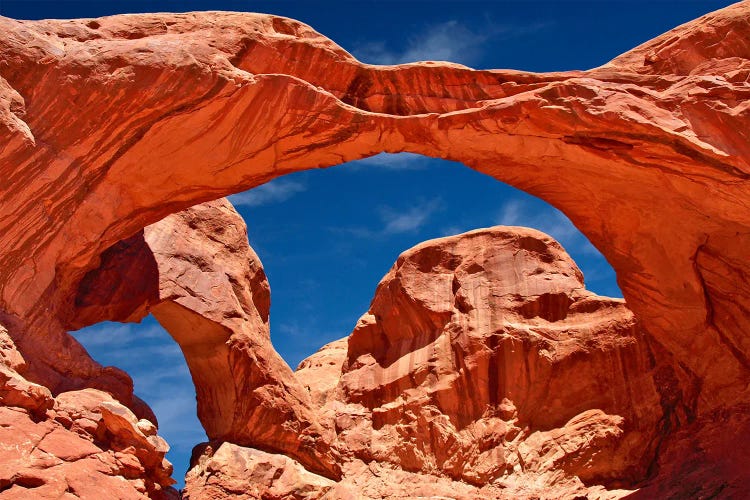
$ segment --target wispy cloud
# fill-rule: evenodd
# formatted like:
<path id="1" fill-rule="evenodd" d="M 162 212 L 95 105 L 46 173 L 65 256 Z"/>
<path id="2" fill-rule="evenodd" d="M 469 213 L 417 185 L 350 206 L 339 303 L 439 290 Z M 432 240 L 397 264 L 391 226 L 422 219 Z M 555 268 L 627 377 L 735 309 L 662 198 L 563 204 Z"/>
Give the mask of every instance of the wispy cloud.
<path id="1" fill-rule="evenodd" d="M 182 353 L 176 342 L 157 324 L 121 324 L 105 322 L 72 333 L 84 346 L 94 358 L 101 363 L 116 366 L 127 370 L 133 368 L 137 369 L 131 374 L 134 380 L 139 373 L 139 362 L 146 359 L 176 361 L 184 363 Z M 149 375 L 153 373 L 149 370 L 144 370 Z M 137 390 L 141 384 L 136 381 Z"/>
<path id="2" fill-rule="evenodd" d="M 429 159 L 421 155 L 412 153 L 403 152 L 394 154 L 386 153 L 382 153 L 360 160 L 353 161 L 348 163 L 347 169 L 352 170 L 357 170 L 365 168 L 377 168 L 387 170 L 416 170 L 425 168 Z"/>
<path id="3" fill-rule="evenodd" d="M 519 200 L 512 200 L 505 203 L 498 212 L 497 219 L 498 224 L 510 226 L 521 226 L 534 228 L 551 236 L 559 242 L 569 251 L 580 253 L 593 254 L 599 253 L 588 240 L 563 213 L 553 207 L 549 206 L 540 209 Z"/>
<path id="4" fill-rule="evenodd" d="M 344 233 L 363 238 L 379 238 L 408 233 L 417 233 L 428 223 L 430 219 L 441 207 L 441 199 L 434 199 L 420 202 L 405 209 L 400 209 L 390 206 L 383 206 L 378 209 L 378 213 L 380 221 L 379 227 L 375 228 L 362 226 L 352 227 L 340 227 L 328 228 L 333 232 Z"/>
<path id="5" fill-rule="evenodd" d="M 451 225 L 446 227 L 442 228 L 440 232 L 442 236 L 452 236 L 457 235 L 475 228 L 466 229 L 457 225 Z"/>
<path id="6" fill-rule="evenodd" d="M 386 235 L 413 232 L 419 230 L 439 207 L 439 200 L 432 200 L 402 211 L 398 211 L 390 207 L 383 207 L 381 210 L 381 218 L 385 224 L 382 231 Z"/>
<path id="7" fill-rule="evenodd" d="M 488 44 L 538 31 L 547 25 L 545 22 L 519 26 L 504 25 L 490 22 L 484 23 L 482 29 L 471 28 L 454 19 L 431 25 L 407 39 L 404 47 L 398 49 L 391 47 L 380 41 L 363 43 L 355 46 L 352 52 L 361 61 L 372 64 L 389 65 L 429 60 L 438 61 L 447 61 L 470 65 L 478 63 L 485 54 L 485 48 Z"/>
<path id="8" fill-rule="evenodd" d="M 295 195 L 306 190 L 307 186 L 301 182 L 288 179 L 279 178 L 247 191 L 227 197 L 234 206 L 246 206 L 251 207 L 283 202 L 289 199 Z"/>
<path id="9" fill-rule="evenodd" d="M 382 42 L 371 42 L 355 47 L 354 53 L 357 58 L 367 63 L 387 65 L 429 60 L 461 62 L 467 64 L 474 62 L 480 57 L 482 44 L 487 40 L 489 36 L 476 33 L 457 21 L 451 20 L 446 22 L 435 24 L 420 32 L 408 39 L 405 47 L 400 50 L 391 49 Z"/>
<path id="10" fill-rule="evenodd" d="M 160 325 L 149 321 L 142 324 L 132 323 L 125 324 L 113 322 L 103 322 L 72 333 L 86 347 L 97 351 L 102 348 L 107 349 L 134 346 L 132 345 L 142 344 L 144 340 L 163 339 L 167 334 Z M 171 343 L 176 346 L 174 342 Z"/>

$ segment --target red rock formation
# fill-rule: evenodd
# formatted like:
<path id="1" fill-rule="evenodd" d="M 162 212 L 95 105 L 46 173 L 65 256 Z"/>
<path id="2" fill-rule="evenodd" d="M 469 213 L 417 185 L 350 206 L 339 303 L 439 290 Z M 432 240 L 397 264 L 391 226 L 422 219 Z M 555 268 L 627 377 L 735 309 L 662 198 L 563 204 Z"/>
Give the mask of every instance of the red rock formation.
<path id="1" fill-rule="evenodd" d="M 1 361 L 0 368 L 0 464 L 0 496 L 4 499 L 100 498 L 104 496 L 122 499 L 141 499 L 147 497 L 160 499 L 177 498 L 177 492 L 171 488 L 172 465 L 164 458 L 169 448 L 150 421 L 137 418 L 131 411 L 106 393 L 92 389 L 61 393 L 53 398 L 48 388 L 30 382 L 21 375 L 26 371 L 25 362 L 4 329 L 0 328 Z"/>
<path id="2" fill-rule="evenodd" d="M 336 477 L 337 469 L 328 445 L 324 430 L 317 425 L 308 394 L 297 383 L 291 371 L 271 345 L 269 326 L 270 290 L 259 259 L 249 246 L 244 221 L 225 199 L 197 206 L 169 217 L 144 230 L 145 242 L 151 250 L 159 271 L 159 300 L 152 307 L 153 314 L 181 346 L 197 389 L 198 415 L 210 438 L 285 453 L 299 460 L 311 470 Z"/>
<path id="3" fill-rule="evenodd" d="M 660 384 L 655 378 L 660 369 L 672 369 L 649 351 L 648 343 L 622 300 L 599 297 L 585 290 L 581 272 L 556 242 L 536 231 L 519 228 L 497 228 L 426 242 L 402 254 L 378 287 L 369 312 L 362 317 L 350 337 L 340 385 L 340 400 L 369 415 L 364 421 L 352 422 L 343 410 L 336 413 L 336 428 L 349 450 L 348 439 L 369 436 L 363 459 L 392 463 L 407 470 L 437 472 L 481 486 L 513 473 L 516 468 L 540 473 L 561 468 L 587 482 L 632 482 L 643 477 L 654 452 L 649 444 L 658 439 L 658 424 L 664 412 L 678 409 L 659 407 Z M 545 458 L 545 441 L 553 441 L 555 433 L 569 443 L 553 447 L 560 456 Z M 590 434 L 589 441 L 569 435 Z"/>
<path id="4" fill-rule="evenodd" d="M 193 207 L 145 228 L 143 232 L 110 248 L 98 269 L 88 272 L 75 300 L 83 314 L 76 316 L 82 327 L 94 317 L 107 316 L 121 321 L 138 320 L 149 310 L 180 345 L 197 389 L 198 415 L 210 439 L 257 447 L 290 455 L 312 470 L 335 477 L 338 469 L 331 456 L 324 429 L 318 427 L 308 393 L 296 382 L 290 369 L 271 346 L 269 326 L 270 289 L 258 257 L 249 246 L 245 222 L 225 198 Z M 143 271 L 133 280 L 134 268 Z"/>
<path id="5" fill-rule="evenodd" d="M 590 71 L 544 74 L 509 71 L 476 71 L 456 65 L 427 63 L 388 67 L 365 66 L 318 33 L 296 21 L 271 16 L 230 13 L 118 16 L 93 20 L 29 22 L 0 18 L 0 170 L 5 180 L 0 189 L 0 318 L 27 363 L 24 380 L 47 387 L 53 396 L 85 388 L 104 389 L 141 418 L 154 418 L 134 396 L 126 374 L 98 366 L 64 330 L 78 326 L 78 305 L 87 308 L 87 322 L 111 319 L 121 311 L 107 305 L 128 295 L 113 293 L 105 301 L 86 298 L 87 272 L 106 269 L 108 250 L 165 216 L 202 202 L 245 189 L 294 170 L 327 166 L 381 152 L 407 151 L 456 160 L 543 198 L 564 211 L 613 264 L 627 303 L 643 327 L 642 335 L 659 359 L 674 359 L 655 375 L 663 417 L 658 432 L 685 439 L 660 443 L 653 490 L 729 495 L 737 481 L 739 453 L 718 453 L 723 442 L 707 429 L 722 421 L 738 435 L 746 435 L 750 352 L 746 249 L 750 247 L 750 170 L 747 135 L 750 58 L 750 3 L 742 2 L 687 24 Z M 46 400 L 37 387 L 14 381 L 4 383 L 15 403 Z M 316 430 L 301 459 L 331 469 Z M 686 470 L 695 471 L 670 485 L 662 479 Z M 219 420 L 215 425 L 237 430 L 238 423 Z M 276 402 L 286 398 L 285 390 L 269 397 Z M 541 304 L 528 306 L 530 312 L 546 310 Z M 248 347 L 238 359 L 257 355 Z M 684 415 L 665 409 L 685 407 Z M 218 323 L 208 315 L 203 326 Z M 142 314 L 125 303 L 127 313 Z M 299 444 L 283 440 L 285 449 Z"/>
<path id="6" fill-rule="evenodd" d="M 687 417 L 684 402 L 668 393 L 675 370 L 669 356 L 651 346 L 622 300 L 597 296 L 585 290 L 581 273 L 557 242 L 533 229 L 497 227 L 426 242 L 402 254 L 378 287 L 370 308 L 347 339 L 331 343 L 300 364 L 296 378 L 309 390 L 322 426 L 333 428 L 343 476 L 336 484 L 317 476 L 298 476 L 299 464 L 287 458 L 270 457 L 251 449 L 211 444 L 194 459 L 195 467 L 187 474 L 187 497 L 231 498 L 240 491 L 256 497 L 284 498 L 269 476 L 293 477 L 300 491 L 288 494 L 290 498 L 348 498 L 349 492 L 361 492 L 367 498 L 414 496 L 408 485 L 418 484 L 423 495 L 462 498 L 572 497 L 585 494 L 619 497 L 649 474 L 668 431 L 664 422 Z"/>
<path id="7" fill-rule="evenodd" d="M 310 470 L 338 478 L 338 466 L 329 445 L 331 434 L 319 426 L 307 393 L 271 346 L 268 325 L 270 291 L 260 262 L 248 244 L 245 223 L 227 201 L 222 199 L 172 215 L 106 250 L 99 268 L 86 273 L 76 296 L 76 320 L 81 327 L 102 316 L 122 321 L 138 321 L 150 310 L 167 329 L 183 350 L 197 389 L 199 417 L 210 438 L 290 455 Z M 119 498 L 142 498 L 144 492 L 157 499 L 171 483 L 171 466 L 163 459 L 168 447 L 155 433 L 154 417 L 141 420 L 109 394 L 92 389 L 61 392 L 55 399 L 46 387 L 29 382 L 18 373 L 28 368 L 4 328 L 0 344 L 0 395 L 5 424 L 13 428 L 3 442 L 9 445 L 19 440 L 30 450 L 8 451 L 6 476 L 0 477 L 0 488 L 10 488 L 8 495 L 25 495 L 30 487 L 39 498 L 56 497 L 69 490 L 83 498 L 95 498 L 100 487 Z M 40 462 L 34 454 L 37 447 L 50 455 Z M 71 481 L 80 481 L 93 476 L 86 486 Z"/>
<path id="8" fill-rule="evenodd" d="M 297 462 L 283 455 L 273 454 L 224 442 L 215 446 L 208 444 L 196 448 L 197 464 L 187 473 L 186 482 L 191 486 L 183 493 L 183 499 L 189 500 L 216 499 L 230 498 L 235 499 L 302 499 L 319 498 L 331 490 L 335 485 L 334 481 L 309 472 Z"/>

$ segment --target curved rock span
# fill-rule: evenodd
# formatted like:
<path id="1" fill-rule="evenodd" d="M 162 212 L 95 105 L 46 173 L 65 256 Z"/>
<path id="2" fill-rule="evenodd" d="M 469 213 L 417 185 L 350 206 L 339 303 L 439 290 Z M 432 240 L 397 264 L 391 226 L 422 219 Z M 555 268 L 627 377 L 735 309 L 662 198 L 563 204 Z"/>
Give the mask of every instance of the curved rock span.
<path id="1" fill-rule="evenodd" d="M 505 70 L 480 71 L 444 62 L 379 67 L 362 64 L 328 39 L 299 22 L 274 16 L 233 13 L 136 15 L 72 21 L 18 21 L 0 17 L 0 218 L 0 323 L 7 329 L 3 402 L 12 426 L 37 430 L 24 463 L 65 476 L 35 462 L 45 440 L 85 439 L 75 459 L 48 451 L 66 464 L 109 453 L 102 477 L 124 477 L 132 495 L 171 495 L 162 449 L 146 422 L 156 422 L 148 407 L 133 396 L 131 379 L 117 369 L 100 367 L 66 331 L 104 320 L 135 321 L 151 310 L 181 345 L 196 383 L 200 417 L 212 442 L 197 454 L 188 493 L 196 496 L 226 457 L 237 457 L 239 470 L 279 491 L 300 482 L 344 496 L 352 483 L 374 496 L 445 484 L 457 494 L 492 496 L 558 487 L 604 495 L 640 488 L 633 496 L 733 496 L 746 479 L 750 368 L 748 250 L 750 246 L 750 182 L 749 147 L 750 3 L 744 1 L 677 28 L 590 71 L 540 74 Z M 306 390 L 273 351 L 267 336 L 268 288 L 261 269 L 231 208 L 222 202 L 189 208 L 296 170 L 329 166 L 383 152 L 405 151 L 455 160 L 545 199 L 565 212 L 611 262 L 628 305 L 586 294 L 574 266 L 553 243 L 537 233 L 500 230 L 470 234 L 450 243 L 430 243 L 404 254 L 380 286 L 369 313 L 358 324 L 347 345 L 331 345 L 300 368 L 321 379 Z M 0 489 L 57 488 L 75 494 L 79 486 L 16 473 L 0 476 Z M 69 394 L 80 392 L 80 417 L 61 417 Z M 514 282 L 501 269 L 517 269 L 523 279 Z M 245 487 L 235 480 L 226 492 Z M 487 245 L 487 256 L 471 253 Z"/>

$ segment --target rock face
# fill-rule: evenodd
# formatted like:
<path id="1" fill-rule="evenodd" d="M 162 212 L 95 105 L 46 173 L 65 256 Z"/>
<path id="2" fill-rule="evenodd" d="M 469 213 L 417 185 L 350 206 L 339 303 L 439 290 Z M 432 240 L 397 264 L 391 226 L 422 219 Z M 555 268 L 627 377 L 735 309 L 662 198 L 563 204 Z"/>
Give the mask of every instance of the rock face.
<path id="1" fill-rule="evenodd" d="M 363 436 L 368 436 L 362 459 L 393 463 L 406 470 L 439 473 L 474 484 L 486 484 L 519 471 L 540 473 L 562 469 L 586 481 L 625 482 L 642 477 L 650 460 L 648 445 L 658 438 L 657 423 L 670 408 L 659 407 L 659 392 L 665 389 L 654 379 L 659 370 L 670 368 L 649 352 L 648 344 L 623 301 L 595 296 L 585 290 L 581 272 L 557 243 L 539 232 L 520 228 L 497 228 L 424 243 L 401 255 L 395 265 L 379 285 L 370 308 L 350 336 L 339 389 L 342 401 L 352 406 L 353 416 L 343 409 L 335 410 L 336 427 L 348 449 L 356 448 Z M 354 415 L 363 413 L 368 417 L 357 421 Z"/>
<path id="2" fill-rule="evenodd" d="M 0 496 L 4 499 L 48 499 L 101 498 L 103 494 L 111 498 L 128 499 L 156 498 L 160 499 L 177 498 L 178 494 L 171 486 L 172 465 L 164 458 L 169 446 L 157 433 L 155 425 L 147 420 L 139 420 L 131 411 L 106 393 L 92 389 L 64 392 L 53 398 L 48 388 L 30 382 L 23 377 L 27 365 L 4 329 L 0 327 L 0 343 L 2 350 L 0 369 L 0 444 Z"/>
<path id="3" fill-rule="evenodd" d="M 183 498 L 196 500 L 229 498 L 236 499 L 298 499 L 319 498 L 332 490 L 335 484 L 332 480 L 314 474 L 308 471 L 297 462 L 283 455 L 273 454 L 224 442 L 220 444 L 207 444 L 196 448 L 198 463 L 187 473 L 186 482 L 191 486 L 183 493 Z"/>
<path id="4" fill-rule="evenodd" d="M 139 319 L 149 310 L 180 345 L 196 387 L 199 418 L 209 438 L 289 454 L 312 470 L 336 477 L 338 471 L 328 443 L 330 436 L 317 424 L 308 393 L 296 383 L 292 372 L 271 345 L 269 326 L 270 289 L 258 257 L 249 246 L 245 222 L 225 198 L 193 207 L 147 227 L 139 234 L 110 248 L 98 268 L 87 273 L 75 300 L 85 313 L 79 320 L 83 326 L 90 317 L 109 316 L 122 321 Z M 137 280 L 129 280 L 133 269 L 143 269 Z"/>
<path id="5" fill-rule="evenodd" d="M 307 489 L 291 498 L 347 498 L 347 490 L 371 498 L 412 496 L 411 484 L 420 484 L 424 495 L 457 498 L 514 498 L 543 495 L 562 498 L 590 494 L 618 497 L 617 487 L 632 487 L 647 474 L 666 435 L 663 420 L 685 418 L 684 402 L 668 393 L 674 372 L 669 356 L 653 350 L 622 300 L 599 297 L 585 290 L 582 274 L 556 241 L 531 229 L 498 227 L 426 242 L 402 254 L 379 285 L 370 308 L 348 338 L 328 345 L 302 363 L 295 375 L 310 393 L 322 425 L 335 431 L 343 478 L 335 485 L 297 478 Z M 186 491 L 190 498 L 231 498 L 243 479 L 253 475 L 258 466 L 235 466 L 260 460 L 255 450 L 221 451 L 209 446 L 188 476 Z M 263 458 L 267 471 L 279 469 L 296 475 L 296 464 L 271 466 L 271 458 Z M 260 478 L 255 487 L 268 483 L 266 491 L 276 487 Z"/>
<path id="6" fill-rule="evenodd" d="M 99 366 L 65 331 L 106 319 L 134 320 L 152 309 L 184 349 L 199 393 L 201 418 L 211 439 L 280 453 L 337 483 L 326 495 L 346 496 L 347 477 L 371 496 L 407 496 L 442 483 L 460 493 L 489 478 L 519 478 L 528 471 L 540 478 L 534 489 L 567 485 L 566 493 L 593 484 L 642 488 L 638 496 L 736 496 L 747 480 L 743 444 L 750 426 L 750 310 L 747 250 L 750 246 L 748 107 L 750 92 L 750 2 L 739 3 L 682 26 L 590 71 L 541 74 L 511 71 L 478 71 L 444 62 L 382 67 L 365 65 L 305 24 L 274 16 L 220 12 L 121 16 L 93 20 L 0 21 L 0 258 L 0 322 L 6 330 L 0 393 L 14 426 L 53 432 L 58 445 L 71 430 L 51 413 L 64 393 L 97 394 L 133 413 L 115 418 L 91 409 L 89 440 L 105 454 L 126 453 L 140 462 L 138 478 L 113 466 L 100 474 L 155 496 L 166 487 L 159 445 L 150 450 L 129 424 L 154 418 L 147 406 L 133 396 L 131 379 L 119 370 Z M 157 227 L 163 217 L 297 170 L 329 166 L 381 152 L 406 151 L 455 160 L 543 198 L 566 213 L 612 263 L 634 321 L 622 304 L 584 294 L 573 275 L 542 261 L 540 276 L 521 266 L 529 288 L 511 282 L 484 259 L 459 252 L 458 265 L 437 255 L 399 262 L 355 332 L 345 351 L 339 343 L 302 368 L 328 378 L 340 361 L 342 378 L 301 385 L 274 353 L 267 338 L 267 287 L 250 251 L 234 229 L 194 250 L 193 236 L 220 232 L 200 210 L 224 210 L 215 204 Z M 243 451 L 248 471 L 282 466 L 278 461 Z M 41 479 L 7 478 L 0 488 L 42 488 Z M 199 462 L 211 471 L 210 458 L 230 453 L 214 445 Z M 558 375 L 574 368 L 592 374 L 592 380 Z M 182 241 L 169 226 L 196 229 Z M 497 293 L 499 310 L 481 305 Z M 548 381 L 555 392 L 544 390 L 531 379 Z M 549 415 L 531 404 L 537 400 L 550 407 Z M 487 381 L 470 377 L 474 369 L 486 374 Z M 171 284 L 175 272 L 191 280 Z M 554 286 L 538 277 L 552 271 Z M 116 435 L 133 444 L 121 450 Z M 455 417 L 458 404 L 470 417 Z M 484 270 L 470 271 L 472 258 Z"/>

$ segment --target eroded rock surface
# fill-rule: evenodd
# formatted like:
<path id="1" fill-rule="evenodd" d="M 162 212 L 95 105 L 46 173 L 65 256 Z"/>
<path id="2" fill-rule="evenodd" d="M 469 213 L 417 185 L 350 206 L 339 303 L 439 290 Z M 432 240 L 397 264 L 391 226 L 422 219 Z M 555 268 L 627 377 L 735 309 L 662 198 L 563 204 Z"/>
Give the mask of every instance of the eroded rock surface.
<path id="1" fill-rule="evenodd" d="M 210 443 L 196 448 L 197 464 L 188 472 L 186 480 L 191 486 L 185 492 L 182 498 L 200 500 L 208 498 L 215 499 L 247 499 L 290 500 L 320 498 L 331 491 L 336 483 L 329 479 L 309 472 L 297 462 L 287 456 L 269 453 L 224 442 L 214 444 Z"/>
<path id="2" fill-rule="evenodd" d="M 661 359 L 654 356 L 634 318 L 622 300 L 599 297 L 585 290 L 581 272 L 558 244 L 540 232 L 520 228 L 496 228 L 428 242 L 404 253 L 379 285 L 370 308 L 351 333 L 339 387 L 341 402 L 366 415 L 366 419 L 347 418 L 347 409 L 331 405 L 337 429 L 350 450 L 366 436 L 362 459 L 392 463 L 408 470 L 439 473 L 475 484 L 487 484 L 520 470 L 540 473 L 563 470 L 588 482 L 628 481 L 642 477 L 654 451 L 647 448 L 657 438 L 657 424 L 663 415 L 658 396 L 663 389 L 654 378 L 660 369 L 672 369 Z"/>
<path id="3" fill-rule="evenodd" d="M 175 482 L 171 477 L 173 466 L 164 458 L 169 446 L 157 433 L 155 425 L 147 420 L 140 420 L 127 408 L 107 393 L 90 389 L 62 393 L 53 398 L 48 388 L 27 381 L 22 374 L 25 370 L 25 362 L 4 329 L 0 327 L 0 343 L 2 351 L 0 402 L 0 495 L 4 499 L 55 499 L 96 498 L 141 499 L 146 498 L 165 499 L 178 498 L 178 492 L 170 487 Z"/>
<path id="4" fill-rule="evenodd" d="M 677 397 L 665 402 L 675 372 L 668 354 L 653 351 L 623 300 L 597 296 L 585 290 L 581 272 L 557 242 L 538 231 L 522 228 L 497 227 L 426 242 L 402 254 L 378 286 L 370 308 L 347 339 L 331 343 L 301 363 L 294 375 L 309 392 L 321 425 L 333 430 L 343 477 L 335 485 L 299 478 L 297 484 L 308 485 L 292 498 L 365 498 L 431 496 L 451 498 L 517 498 L 556 494 L 559 498 L 590 494 L 614 499 L 646 477 L 669 430 L 662 426 L 663 420 L 686 418 L 684 402 Z M 259 458 L 255 450 L 232 448 L 216 454 L 210 444 L 188 476 L 186 491 L 190 498 L 221 493 L 217 498 L 230 498 L 244 477 L 256 475 Z M 264 459 L 264 471 L 279 470 L 297 476 L 298 464 Z M 277 487 L 261 478 L 255 485 L 268 484 L 257 496 Z"/>
<path id="5" fill-rule="evenodd" d="M 109 314 L 122 321 L 138 319 L 150 310 L 181 347 L 196 387 L 199 418 L 209 438 L 288 454 L 316 472 L 337 477 L 337 467 L 328 443 L 333 435 L 319 426 L 307 392 L 296 381 L 290 369 L 272 347 L 269 328 L 270 289 L 259 259 L 248 243 L 246 226 L 241 217 L 225 198 L 193 207 L 145 228 L 143 232 L 109 249 L 99 268 L 86 274 L 76 302 L 85 305 L 82 324 L 89 318 Z M 127 280 L 134 268 L 144 269 L 137 282 Z M 109 300 L 98 301 L 107 292 Z"/>
<path id="6" fill-rule="evenodd" d="M 66 331 L 106 319 L 135 320 L 152 308 L 184 346 L 201 400 L 201 418 L 211 437 L 257 447 L 273 438 L 273 450 L 338 483 L 326 495 L 345 494 L 347 477 L 373 497 L 391 490 L 396 497 L 444 483 L 465 495 L 494 496 L 471 482 L 506 477 L 506 493 L 523 492 L 515 481 L 533 463 L 533 491 L 565 485 L 565 494 L 600 483 L 611 490 L 640 479 L 641 495 L 736 496 L 746 481 L 745 452 L 719 436 L 747 436 L 750 374 L 750 287 L 746 262 L 750 240 L 748 118 L 750 59 L 750 2 L 742 2 L 677 28 L 593 70 L 544 74 L 510 71 L 478 71 L 448 63 L 422 63 L 387 67 L 367 66 L 303 23 L 273 16 L 235 13 L 201 13 L 117 16 L 92 20 L 17 21 L 0 17 L 0 321 L 20 355 L 3 353 L 0 394 L 14 426 L 63 426 L 49 416 L 62 394 L 99 391 L 132 413 L 125 421 L 156 421 L 147 406 L 134 396 L 130 377 L 115 368 L 98 366 Z M 456 266 L 448 293 L 448 263 L 437 258 L 435 271 L 390 276 L 403 290 L 380 290 L 343 356 L 340 344 L 304 369 L 330 374 L 341 358 L 341 382 L 299 383 L 273 352 L 265 336 L 262 281 L 247 250 L 235 246 L 237 261 L 208 261 L 232 246 L 232 232 L 191 261 L 173 257 L 180 244 L 143 228 L 188 207 L 257 185 L 290 171 L 329 166 L 381 152 L 406 151 L 455 160 L 543 198 L 564 211 L 612 263 L 635 322 L 623 306 L 575 290 L 575 277 L 557 278 L 559 287 L 515 299 L 500 292 L 503 317 L 476 316 L 484 288 L 473 289 L 473 272 Z M 111 468 L 103 475 L 155 496 L 165 468 L 138 455 L 140 437 L 135 433 L 134 455 L 145 471 L 135 480 Z M 601 389 L 601 378 L 556 386 L 559 373 L 580 366 L 591 373 L 610 368 L 613 390 Z M 488 468 L 459 465 L 443 452 L 453 446 L 468 463 L 487 458 L 483 446 L 499 451 Z M 18 488 L 42 488 L 39 478 L 4 481 L 8 494 Z M 524 367 L 529 374 L 491 377 L 491 366 Z M 208 365 L 237 372 L 231 379 L 212 377 Z M 252 387 L 255 406 L 230 393 Z M 419 295 L 433 273 L 437 297 Z M 532 375 L 548 381 L 559 396 L 531 383 Z M 193 281 L 169 284 L 171 272 L 184 272 Z M 380 300 L 405 309 L 397 322 Z M 529 405 L 538 399 L 559 412 L 547 414 Z M 465 450 L 470 436 L 490 436 L 478 447 Z M 207 356 L 200 355 L 193 327 L 207 342 Z M 470 423 L 456 417 L 457 400 L 467 407 Z M 101 425 L 126 425 L 102 410 Z M 487 383 L 465 376 L 487 367 Z M 372 344 L 365 332 L 402 347 Z M 213 300 L 205 292 L 214 286 L 228 294 Z M 371 432 L 357 438 L 339 425 Z M 601 342 L 588 345 L 586 336 L 604 333 Z M 576 435 L 562 452 L 555 443 Z M 213 402 L 230 411 L 217 418 Z M 111 283 L 126 275 L 127 288 Z M 492 448 L 501 434 L 511 441 Z M 196 231 L 219 231 L 208 223 Z"/>

